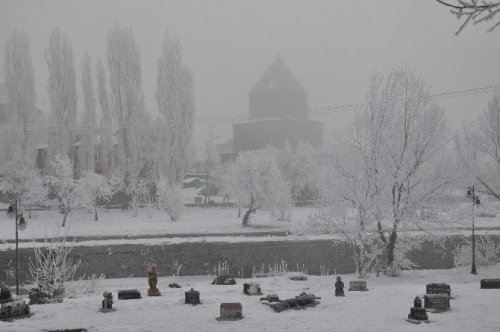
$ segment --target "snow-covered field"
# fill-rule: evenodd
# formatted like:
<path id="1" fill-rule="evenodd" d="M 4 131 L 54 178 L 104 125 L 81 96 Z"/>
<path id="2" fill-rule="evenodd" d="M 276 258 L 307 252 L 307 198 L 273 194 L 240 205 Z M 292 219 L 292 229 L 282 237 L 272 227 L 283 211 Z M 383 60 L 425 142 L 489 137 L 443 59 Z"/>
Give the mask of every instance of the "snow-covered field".
<path id="1" fill-rule="evenodd" d="M 214 286 L 210 284 L 213 277 L 206 276 L 190 277 L 160 277 L 158 285 L 164 296 L 158 297 L 147 297 L 147 278 L 108 279 L 101 282 L 98 294 L 65 299 L 62 304 L 31 305 L 33 317 L 9 322 L 0 322 L 0 331 L 16 332 L 55 329 L 86 328 L 90 331 L 286 331 L 464 331 L 500 331 L 500 289 L 480 289 L 479 280 L 488 277 L 500 277 L 500 265 L 488 268 L 478 267 L 478 275 L 471 275 L 467 269 L 405 271 L 401 277 L 393 278 L 371 276 L 367 281 L 369 292 L 351 292 L 347 290 L 349 281 L 356 278 L 352 275 L 342 276 L 346 286 L 346 298 L 334 297 L 335 276 L 309 276 L 307 281 L 293 281 L 284 276 L 252 280 L 260 282 L 263 294 L 275 293 L 282 299 L 291 298 L 305 291 L 321 297 L 321 303 L 313 308 L 276 313 L 269 307 L 260 303 L 259 296 L 247 296 L 242 293 L 243 283 L 248 280 L 238 279 L 235 286 Z M 416 325 L 405 321 L 416 295 L 422 296 L 425 292 L 425 283 L 442 282 L 449 283 L 452 289 L 451 310 L 443 313 L 428 313 L 431 323 Z M 217 321 L 220 305 L 224 302 L 242 302 L 244 319 L 237 321 Z M 116 311 L 108 313 L 98 312 L 101 302 L 103 290 L 113 291 Z M 117 289 L 138 288 L 144 296 L 139 300 L 117 300 Z M 201 292 L 202 306 L 184 305 L 184 292 L 192 287 Z M 182 289 L 171 289 L 166 286 L 174 281 L 181 285 Z M 66 287 L 77 287 L 79 282 Z"/>

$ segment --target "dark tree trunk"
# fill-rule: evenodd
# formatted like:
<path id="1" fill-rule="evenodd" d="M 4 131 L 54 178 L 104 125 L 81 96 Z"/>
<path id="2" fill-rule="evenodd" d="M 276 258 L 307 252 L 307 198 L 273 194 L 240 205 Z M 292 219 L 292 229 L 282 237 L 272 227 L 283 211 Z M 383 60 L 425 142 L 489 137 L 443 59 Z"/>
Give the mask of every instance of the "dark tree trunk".
<path id="1" fill-rule="evenodd" d="M 393 266 L 395 257 L 395 246 L 397 239 L 397 231 L 393 229 L 390 235 L 388 244 L 387 245 L 387 250 L 388 248 L 387 255 L 387 265 L 389 270 L 393 270 Z"/>
<path id="2" fill-rule="evenodd" d="M 65 211 L 64 214 L 62 225 L 62 227 L 65 227 L 66 222 L 68 213 L 69 212 Z"/>
<path id="3" fill-rule="evenodd" d="M 97 209 L 93 210 L 95 211 L 94 216 L 94 221 L 98 221 L 98 218 Z"/>
<path id="4" fill-rule="evenodd" d="M 242 225 L 245 226 L 243 227 L 248 226 L 249 222 L 250 215 L 255 209 L 254 210 L 251 206 L 245 213 L 243 218 Z"/>

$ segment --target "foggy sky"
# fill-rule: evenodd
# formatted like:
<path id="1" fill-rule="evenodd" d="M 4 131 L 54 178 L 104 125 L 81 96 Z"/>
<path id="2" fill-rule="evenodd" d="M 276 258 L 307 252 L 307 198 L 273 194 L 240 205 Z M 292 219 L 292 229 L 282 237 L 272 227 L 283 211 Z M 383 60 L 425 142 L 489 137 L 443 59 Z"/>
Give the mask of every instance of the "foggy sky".
<path id="1" fill-rule="evenodd" d="M 166 30 L 177 35 L 182 44 L 185 61 L 194 74 L 196 94 L 196 117 L 202 119 L 216 115 L 231 116 L 248 114 L 248 92 L 279 54 L 309 93 L 309 108 L 363 103 L 369 76 L 374 70 L 384 70 L 405 63 L 414 68 L 432 87 L 432 93 L 466 89 L 500 84 L 500 29 L 486 34 L 489 25 L 470 26 L 458 36 L 453 35 L 461 23 L 433 0 L 374 0 L 354 1 L 314 0 L 220 0 L 202 1 L 186 0 L 108 1 L 46 0 L 16 1 L 0 0 L 0 81 L 4 81 L 4 48 L 7 36 L 15 29 L 27 31 L 35 73 L 38 107 L 49 113 L 47 90 L 48 71 L 43 52 L 47 46 L 51 29 L 57 25 L 66 32 L 73 45 L 80 112 L 82 108 L 81 85 L 81 61 L 84 48 L 88 50 L 95 65 L 97 58 L 105 59 L 106 36 L 108 31 L 116 22 L 131 28 L 140 47 L 146 108 L 153 115 L 159 111 L 155 99 L 157 62 L 162 35 Z M 487 105 L 489 94 L 478 94 L 448 99 L 438 102 L 446 107 L 451 126 L 457 129 L 464 119 L 474 120 Z M 198 144 L 212 131 L 212 136 L 221 136 L 220 142 L 231 136 L 230 120 L 223 123 L 200 121 L 195 125 L 195 140 Z M 341 127 L 353 113 L 333 113 L 313 118 L 326 123 L 325 137 L 329 136 L 332 129 Z"/>

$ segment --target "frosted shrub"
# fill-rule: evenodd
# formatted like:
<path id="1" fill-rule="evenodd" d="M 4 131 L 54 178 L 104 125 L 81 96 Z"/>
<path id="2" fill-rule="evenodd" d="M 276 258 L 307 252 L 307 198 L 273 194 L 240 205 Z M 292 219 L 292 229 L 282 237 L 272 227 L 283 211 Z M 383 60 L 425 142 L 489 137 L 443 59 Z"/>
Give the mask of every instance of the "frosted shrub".
<path id="1" fill-rule="evenodd" d="M 102 282 L 105 278 L 104 274 L 97 275 L 93 274 L 89 277 L 87 279 L 85 275 L 79 278 L 77 284 L 73 283 L 67 292 L 69 298 L 70 297 L 87 296 L 99 294 L 101 293 L 103 288 L 102 286 Z"/>
<path id="2" fill-rule="evenodd" d="M 171 221 L 176 221 L 180 217 L 182 210 L 183 205 L 182 200 L 182 189 L 180 185 L 169 185 L 166 179 L 162 178 L 159 183 L 157 188 L 158 200 L 159 206 L 164 208 L 169 215 L 170 215 Z"/>
<path id="3" fill-rule="evenodd" d="M 495 243 L 494 241 L 489 235 L 482 237 L 476 237 L 476 246 L 475 250 L 476 254 L 476 264 L 480 266 L 490 266 L 500 262 L 500 243 Z M 456 247 L 453 251 L 454 261 L 454 265 L 457 267 L 467 266 L 471 265 L 472 261 L 472 242 L 470 238 L 465 239 L 465 243 Z"/>
<path id="4" fill-rule="evenodd" d="M 46 237 L 42 247 L 34 247 L 34 258 L 30 257 L 29 264 L 29 268 L 32 278 L 32 282 L 37 285 L 40 293 L 46 295 L 46 301 L 51 302 L 55 291 L 64 290 L 64 286 L 65 282 L 72 279 L 81 262 L 82 261 L 75 261 L 69 256 L 72 249 L 71 245 L 67 245 L 66 238 L 53 237 L 47 241 Z"/>

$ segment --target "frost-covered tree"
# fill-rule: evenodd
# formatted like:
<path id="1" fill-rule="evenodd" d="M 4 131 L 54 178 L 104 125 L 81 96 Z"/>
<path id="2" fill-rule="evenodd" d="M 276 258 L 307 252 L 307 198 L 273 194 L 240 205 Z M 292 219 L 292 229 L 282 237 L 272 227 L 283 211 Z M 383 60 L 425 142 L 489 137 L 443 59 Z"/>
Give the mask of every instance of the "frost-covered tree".
<path id="1" fill-rule="evenodd" d="M 99 132 L 100 138 L 102 158 L 101 162 L 103 162 L 104 173 L 109 177 L 113 166 L 114 154 L 114 150 L 113 146 L 114 142 L 114 138 L 113 134 L 114 132 L 113 115 L 110 108 L 108 91 L 106 85 L 106 75 L 103 63 L 99 60 L 96 68 L 98 87 L 98 98 L 102 116 L 100 120 Z"/>
<path id="2" fill-rule="evenodd" d="M 109 31 L 107 39 L 107 60 L 109 73 L 110 91 L 110 105 L 118 126 L 118 156 L 121 169 L 124 187 L 127 192 L 131 190 L 131 185 L 137 181 L 138 174 L 144 166 L 140 157 L 140 151 L 137 145 L 140 141 L 141 129 L 141 125 L 144 121 L 144 99 L 142 89 L 142 78 L 140 62 L 140 51 L 138 46 L 135 41 L 132 31 L 128 28 L 122 28 L 116 23 L 113 29 Z"/>
<path id="3" fill-rule="evenodd" d="M 92 171 L 95 169 L 94 146 L 97 132 L 96 109 L 96 100 L 93 87 L 93 83 L 91 69 L 91 57 L 85 50 L 82 60 L 82 86 L 84 109 L 81 121 L 82 135 L 81 153 L 82 157 L 83 169 Z"/>
<path id="4" fill-rule="evenodd" d="M 470 186 L 475 184 L 479 191 L 494 197 L 500 201 L 500 94 L 496 92 L 489 102 L 488 107 L 480 117 L 477 125 L 470 123 L 465 123 L 461 134 L 456 134 L 455 139 L 457 150 L 457 155 L 460 163 L 464 166 L 465 172 L 465 185 Z"/>
<path id="5" fill-rule="evenodd" d="M 246 227 L 249 223 L 251 214 L 258 209 L 268 209 L 273 213 L 279 212 L 279 214 L 285 216 L 287 207 L 291 206 L 290 186 L 280 173 L 277 162 L 273 154 L 266 150 L 259 151 L 242 152 L 230 167 L 229 174 L 229 190 L 232 196 L 238 201 L 239 205 L 246 208 L 242 223 Z"/>
<path id="6" fill-rule="evenodd" d="M 377 224 L 381 217 L 382 197 L 377 183 L 381 174 L 375 172 L 376 166 L 380 161 L 380 146 L 376 145 L 369 151 L 356 148 L 357 143 L 350 134 L 353 134 L 352 127 L 348 127 L 343 135 L 337 135 L 334 142 L 328 145 L 328 149 L 322 155 L 318 182 L 322 208 L 318 212 L 311 216 L 301 231 L 306 233 L 321 234 L 330 234 L 338 236 L 339 240 L 345 242 L 351 247 L 356 268 L 359 277 L 365 278 L 369 269 L 373 267 L 377 259 L 382 254 L 384 247 L 377 233 Z"/>
<path id="7" fill-rule="evenodd" d="M 162 156 L 164 157 L 160 161 L 160 172 L 169 179 L 170 184 L 177 185 L 183 181 L 185 169 L 188 163 L 188 156 L 192 135 L 195 109 L 194 104 L 194 88 L 193 79 L 190 71 L 183 62 L 180 41 L 172 35 L 165 33 L 162 45 L 162 53 L 158 60 L 157 88 L 156 95 L 160 113 L 164 119 L 166 128 L 164 134 L 161 138 Z"/>
<path id="8" fill-rule="evenodd" d="M 46 203 L 47 192 L 39 173 L 34 168 L 32 162 L 28 157 L 18 156 L 0 166 L 0 193 L 7 199 L 12 202 L 17 201 L 19 208 L 30 208 L 38 204 L 42 204 Z"/>
<path id="9" fill-rule="evenodd" d="M 295 202 L 298 198 L 300 194 L 307 186 L 312 187 L 315 181 L 315 177 L 317 173 L 317 161 L 318 157 L 317 152 L 309 143 L 305 143 L 301 141 L 294 149 L 287 141 L 282 149 L 273 149 L 278 161 L 280 170 L 282 174 L 292 187 L 292 194 Z"/>
<path id="10" fill-rule="evenodd" d="M 49 139 L 49 147 L 53 155 L 60 153 L 65 153 L 70 157 L 73 163 L 73 167 L 77 167 L 77 157 L 73 149 L 73 145 L 75 138 L 75 129 L 77 113 L 77 105 L 76 82 L 73 55 L 72 46 L 66 34 L 58 27 L 52 30 L 49 40 L 49 45 L 45 50 L 45 56 L 48 67 L 49 76 L 48 83 L 48 92 L 52 114 L 50 121 L 53 127 Z"/>
<path id="11" fill-rule="evenodd" d="M 45 180 L 49 187 L 51 192 L 55 197 L 59 209 L 64 216 L 63 218 L 62 227 L 65 227 L 68 214 L 79 205 L 82 197 L 77 189 L 79 184 L 78 180 L 74 179 L 73 174 L 73 168 L 70 159 L 65 155 L 61 154 L 57 154 L 51 164 L 51 175 L 46 177 Z"/>
<path id="12" fill-rule="evenodd" d="M 340 190 L 339 196 L 351 204 L 352 212 L 346 216 L 356 216 L 359 230 L 365 219 L 370 221 L 384 248 L 386 270 L 389 275 L 396 275 L 405 257 L 397 250 L 409 247 L 401 245 L 400 231 L 414 229 L 425 229 L 426 225 L 418 216 L 421 211 L 428 208 L 452 181 L 448 155 L 446 153 L 449 139 L 443 111 L 431 103 L 428 85 L 407 67 L 403 66 L 392 70 L 387 74 L 376 74 L 371 77 L 365 111 L 357 115 L 346 131 L 344 144 L 349 150 L 341 156 L 350 160 L 347 164 L 337 162 L 342 181 L 349 181 L 342 187 L 337 185 L 336 190 Z"/>
<path id="13" fill-rule="evenodd" d="M 34 80 L 34 73 L 30 54 L 30 50 L 28 38 L 25 32 L 21 32 L 13 31 L 9 36 L 6 42 L 5 47 L 4 70 L 7 89 L 12 115 L 8 122 L 9 127 L 10 126 L 15 128 L 4 135 L 0 138 L 9 143 L 10 150 L 15 147 L 16 149 L 21 148 L 21 151 L 24 156 L 32 155 L 34 151 L 33 146 L 32 127 L 34 122 L 36 109 L 35 105 L 36 99 Z M 13 157 L 13 154 L 4 151 L 8 156 Z"/>
<path id="14" fill-rule="evenodd" d="M 78 181 L 78 185 L 75 190 L 77 191 L 76 196 L 80 198 L 77 203 L 79 207 L 90 209 L 94 210 L 94 221 L 98 221 L 97 208 L 99 201 L 103 201 L 109 199 L 112 194 L 112 187 L 107 179 L 103 176 L 92 171 L 86 171 L 83 175 Z"/>
<path id="15" fill-rule="evenodd" d="M 500 1 L 468 0 L 457 0 L 453 1 L 435 0 L 439 3 L 449 8 L 452 14 L 456 16 L 460 20 L 464 20 L 456 33 L 457 36 L 469 23 L 478 24 L 490 21 L 494 19 L 500 11 Z M 500 25 L 500 20 L 492 24 L 494 25 L 487 30 L 490 32 Z"/>
<path id="16" fill-rule="evenodd" d="M 183 206 L 182 199 L 182 189 L 181 185 L 171 185 L 168 179 L 164 177 L 161 177 L 157 185 L 157 198 L 158 206 L 165 209 L 165 210 L 169 215 L 172 221 L 177 221 L 181 214 Z"/>

